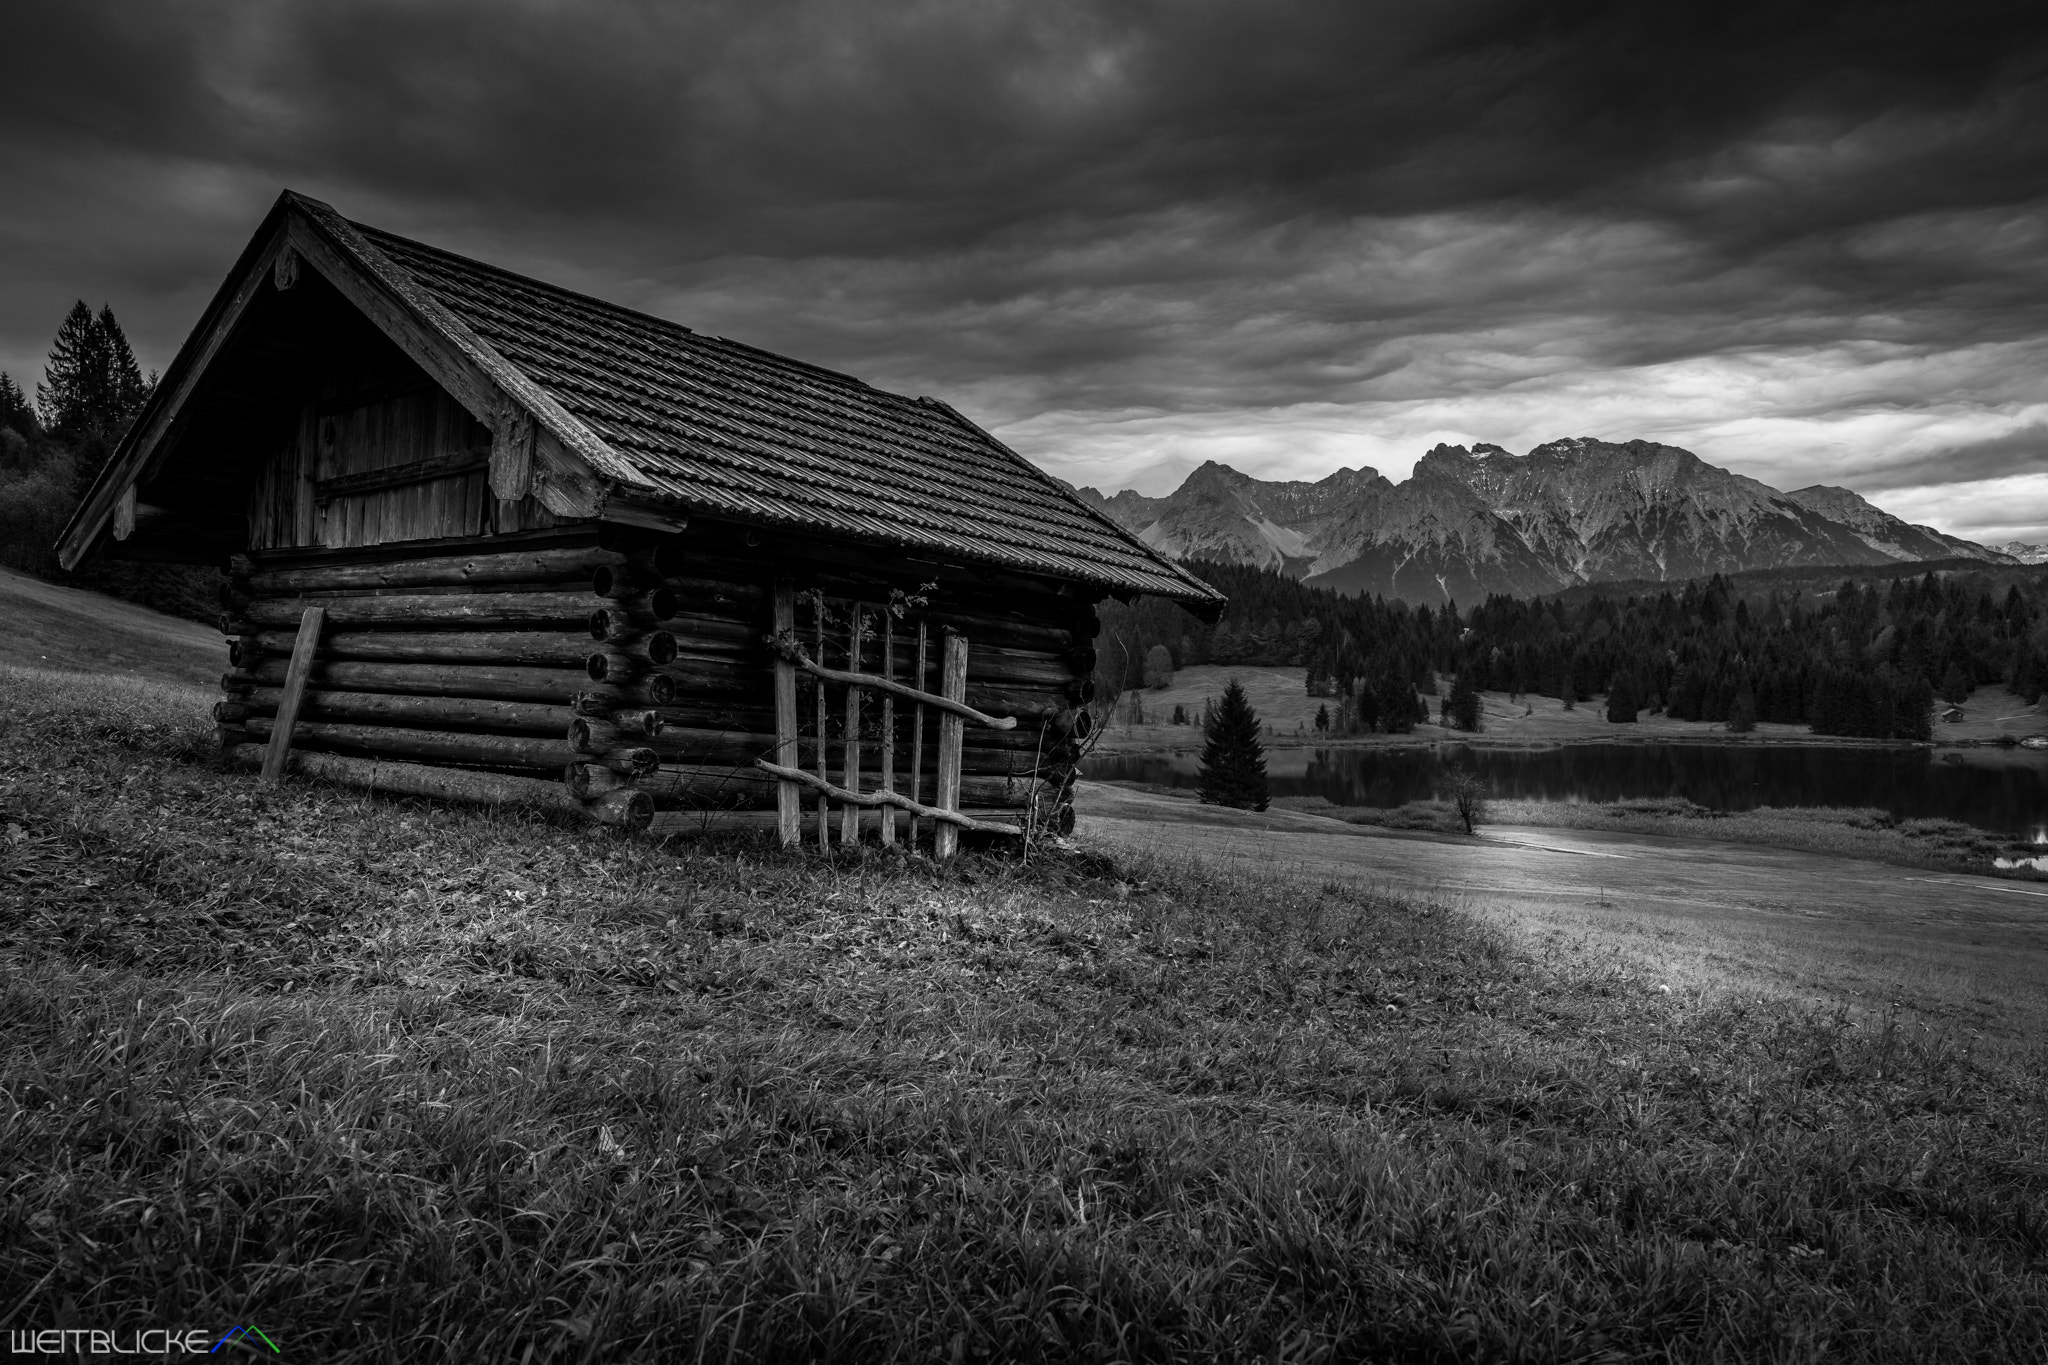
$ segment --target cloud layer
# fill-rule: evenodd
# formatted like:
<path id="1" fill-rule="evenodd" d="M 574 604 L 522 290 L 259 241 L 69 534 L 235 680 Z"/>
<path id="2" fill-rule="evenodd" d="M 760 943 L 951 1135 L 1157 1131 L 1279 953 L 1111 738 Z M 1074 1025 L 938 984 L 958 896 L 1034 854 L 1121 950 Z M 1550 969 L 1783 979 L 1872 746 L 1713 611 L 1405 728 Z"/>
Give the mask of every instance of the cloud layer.
<path id="1" fill-rule="evenodd" d="M 284 185 L 326 198 L 351 216 L 909 391 L 943 395 L 1063 477 L 1156 492 L 1206 457 L 1297 478 L 1367 462 L 1396 477 L 1436 440 L 1491 440 L 1517 450 L 1564 434 L 1665 439 L 1778 486 L 1846 483 L 1900 513 L 1973 538 L 2048 538 L 2048 50 L 2037 8 L 2002 4 L 1262 3 L 1008 3 L 488 4 L 391 1 L 297 7 L 215 3 L 49 5 L 20 19 L 0 64 L 0 367 L 31 379 L 70 299 L 112 302 L 149 364 L 164 364 L 266 205 Z"/>

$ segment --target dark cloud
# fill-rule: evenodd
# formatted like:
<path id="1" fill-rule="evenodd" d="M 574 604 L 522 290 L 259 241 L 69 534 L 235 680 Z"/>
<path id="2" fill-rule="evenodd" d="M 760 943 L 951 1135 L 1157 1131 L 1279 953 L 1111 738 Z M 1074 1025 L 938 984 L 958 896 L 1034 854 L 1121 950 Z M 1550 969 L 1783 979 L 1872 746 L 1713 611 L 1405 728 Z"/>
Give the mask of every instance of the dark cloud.
<path id="1" fill-rule="evenodd" d="M 1908 448 L 1869 452 L 1872 479 L 1933 475 L 1941 449 L 1984 449 L 1983 469 L 2015 472 L 2033 448 L 1967 427 L 1972 412 L 2023 425 L 2048 317 L 2048 12 L 2037 5 L 1876 0 L 1835 4 L 1325 0 L 1317 3 L 657 3 L 600 5 L 404 0 L 309 6 L 101 1 L 15 15 L 0 61 L 0 368 L 31 371 L 72 296 L 113 302 L 151 363 L 163 363 L 269 199 L 290 184 L 368 221 L 910 389 L 944 392 L 1020 435 L 1055 430 L 1067 458 L 1103 431 L 1102 459 L 1172 459 L 1119 444 L 1153 413 L 1164 443 L 1186 443 L 1201 419 L 1269 433 L 1268 462 L 1288 459 L 1287 412 L 1508 440 L 1522 427 L 1611 401 L 1617 432 L 1691 438 L 1767 477 L 1854 465 L 1821 431 L 1912 431 Z"/>

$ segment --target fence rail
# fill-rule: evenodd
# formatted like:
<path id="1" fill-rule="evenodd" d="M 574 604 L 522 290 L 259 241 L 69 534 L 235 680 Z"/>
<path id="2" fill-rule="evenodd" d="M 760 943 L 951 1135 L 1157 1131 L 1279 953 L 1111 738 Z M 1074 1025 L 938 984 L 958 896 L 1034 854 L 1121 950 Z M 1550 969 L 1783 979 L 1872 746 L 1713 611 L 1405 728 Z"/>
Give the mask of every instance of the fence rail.
<path id="1" fill-rule="evenodd" d="M 964 728 L 969 723 L 1003 731 L 1016 727 L 1015 717 L 992 717 L 964 703 L 970 645 L 966 636 L 947 629 L 943 636 L 939 692 L 925 690 L 931 643 L 927 624 L 917 624 L 913 684 L 896 680 L 897 622 L 890 610 L 879 610 L 881 673 L 861 670 L 870 618 L 866 603 L 849 602 L 845 626 L 847 669 L 826 666 L 828 614 L 823 596 L 812 595 L 814 651 L 806 653 L 797 629 L 795 585 L 781 580 L 773 593 L 774 687 L 777 734 L 774 760 L 756 758 L 754 766 L 777 779 L 777 829 L 782 845 L 793 848 L 803 840 L 803 793 L 816 793 L 816 836 L 820 850 L 830 848 L 831 802 L 839 802 L 842 844 L 858 840 L 861 809 L 880 808 L 880 840 L 885 846 L 896 843 L 898 810 L 911 815 L 908 837 L 914 844 L 922 821 L 931 821 L 934 856 L 944 859 L 954 855 L 961 829 L 1016 836 L 1023 828 L 960 815 L 960 783 Z M 845 687 L 840 784 L 828 775 L 827 683 Z M 798 674 L 810 677 L 814 691 L 814 773 L 803 770 L 797 692 Z M 912 703 L 909 793 L 896 791 L 897 721 L 894 704 L 900 699 Z M 929 805 L 921 799 L 926 710 L 936 713 L 938 724 L 934 799 Z M 882 698 L 879 740 L 863 741 L 863 694 L 870 691 Z M 863 791 L 863 747 L 877 743 L 880 757 L 877 791 Z"/>

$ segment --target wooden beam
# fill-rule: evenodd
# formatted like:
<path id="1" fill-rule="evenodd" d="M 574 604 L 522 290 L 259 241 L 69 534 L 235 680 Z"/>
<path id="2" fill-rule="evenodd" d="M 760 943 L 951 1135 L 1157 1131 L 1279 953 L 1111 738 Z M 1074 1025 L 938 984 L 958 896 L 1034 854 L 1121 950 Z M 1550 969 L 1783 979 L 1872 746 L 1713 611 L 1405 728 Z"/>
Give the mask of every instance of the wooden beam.
<path id="1" fill-rule="evenodd" d="M 777 745 L 776 760 L 779 766 L 795 768 L 800 761 L 797 722 L 796 676 L 794 665 L 779 657 L 774 665 L 774 698 Z M 787 780 L 777 783 L 778 841 L 785 848 L 795 848 L 801 841 L 801 789 L 799 784 Z M 793 637 L 795 627 L 794 588 L 790 580 L 777 580 L 773 595 L 773 631 L 779 637 L 786 633 Z"/>
<path id="2" fill-rule="evenodd" d="M 778 650 L 800 669 L 822 680 L 855 686 L 872 687 L 922 705 L 929 705 L 939 710 L 996 730 L 1012 730 L 1018 725 L 1015 717 L 994 717 L 973 708 L 956 698 L 933 694 L 877 676 L 824 667 L 797 648 L 784 651 L 778 642 Z"/>
<path id="3" fill-rule="evenodd" d="M 861 685 L 858 681 L 849 681 L 846 691 L 842 756 L 842 787 L 857 794 L 861 788 Z M 848 675 L 850 680 L 864 678 L 860 668 L 864 639 L 861 602 L 849 602 L 848 639 Z M 842 807 L 841 844 L 856 844 L 859 839 L 859 824 L 856 805 L 849 803 Z"/>
<path id="4" fill-rule="evenodd" d="M 957 844 L 957 834 L 960 829 L 1008 835 L 1022 834 L 1021 827 L 981 821 L 962 814 L 958 809 L 956 780 L 953 807 L 941 808 L 922 806 L 897 793 L 885 792 L 855 793 L 835 786 L 799 769 L 785 767 L 757 758 L 754 765 L 780 780 L 816 787 L 822 794 L 852 807 L 874 808 L 884 806 L 895 806 L 933 820 L 939 824 L 939 841 L 946 846 L 939 856 L 950 856 Z"/>
<path id="5" fill-rule="evenodd" d="M 314 606 L 306 609 L 301 619 L 298 636 L 286 676 L 261 774 L 262 783 L 273 784 L 281 781 L 290 750 L 292 734 L 313 662 L 325 616 L 324 607 Z"/>
<path id="6" fill-rule="evenodd" d="M 813 785 L 819 789 L 816 805 L 816 821 L 819 852 L 829 852 L 829 812 L 827 770 L 827 705 L 823 687 L 820 681 L 813 684 L 815 707 L 815 757 L 817 782 Z M 813 593 L 811 597 L 813 609 L 817 653 L 823 657 L 825 643 L 825 604 L 822 595 Z"/>
<path id="7" fill-rule="evenodd" d="M 918 801 L 921 791 L 926 708 L 920 699 L 914 706 L 911 748 L 909 795 L 914 803 Z M 913 686 L 919 696 L 923 697 L 928 665 L 928 625 L 920 620 L 917 629 L 917 642 Z M 907 837 L 908 844 L 914 849 L 921 830 L 921 820 L 913 813 Z"/>
<path id="8" fill-rule="evenodd" d="M 487 447 L 453 452 L 399 465 L 335 476 L 313 482 L 315 503 L 325 504 L 343 497 L 359 495 L 473 473 L 492 467 L 492 453 Z"/>
<path id="9" fill-rule="evenodd" d="M 532 492 L 535 456 L 536 432 L 534 415 L 508 397 L 503 400 L 493 430 L 493 439 L 488 454 L 491 492 L 501 501 L 519 501 Z"/>
<path id="10" fill-rule="evenodd" d="M 605 486 L 587 470 L 580 458 L 570 453 L 555 433 L 536 428 L 532 494 L 545 508 L 557 516 L 567 518 L 596 517 L 605 503 Z"/>
<path id="11" fill-rule="evenodd" d="M 131 482 L 122 489 L 114 505 L 112 521 L 112 533 L 117 541 L 126 541 L 134 534 L 137 521 L 137 495 L 135 485 Z"/>
<path id="12" fill-rule="evenodd" d="M 950 709 L 940 715 L 935 800 L 940 811 L 951 812 L 958 810 L 964 719 Z M 960 704 L 965 694 L 969 646 L 966 637 L 950 633 L 945 637 L 941 681 L 941 695 L 951 703 Z M 941 860 L 949 859 L 957 850 L 958 828 L 942 821 L 934 832 L 934 856 Z"/>
<path id="13" fill-rule="evenodd" d="M 894 766 L 896 734 L 894 713 L 895 695 L 885 688 L 882 700 L 882 728 L 879 784 L 881 792 L 894 793 Z M 882 673 L 884 682 L 893 683 L 895 663 L 894 618 L 886 605 L 883 609 Z M 881 812 L 880 842 L 886 848 L 896 843 L 896 807 L 884 806 Z"/>

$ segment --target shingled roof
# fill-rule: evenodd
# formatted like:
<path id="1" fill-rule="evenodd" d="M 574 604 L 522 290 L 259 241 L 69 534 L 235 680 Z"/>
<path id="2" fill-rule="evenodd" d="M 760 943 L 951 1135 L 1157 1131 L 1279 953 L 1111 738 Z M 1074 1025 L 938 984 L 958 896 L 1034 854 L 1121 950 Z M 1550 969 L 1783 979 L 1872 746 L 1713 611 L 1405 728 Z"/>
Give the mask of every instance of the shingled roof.
<path id="1" fill-rule="evenodd" d="M 339 257 L 536 418 L 594 478 L 600 508 L 609 499 L 822 533 L 1075 580 L 1123 593 L 1154 593 L 1211 609 L 1223 600 L 1213 588 L 1149 548 L 943 402 L 888 393 L 858 380 L 538 281 L 344 219 L 326 204 L 287 192 L 265 228 L 321 265 Z M 191 354 L 238 288 L 232 276 L 166 379 L 205 361 Z M 261 231 L 236 270 L 260 270 L 283 246 L 264 254 Z"/>

